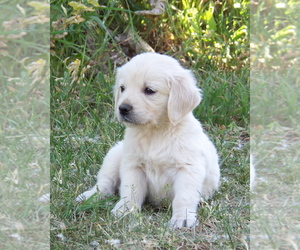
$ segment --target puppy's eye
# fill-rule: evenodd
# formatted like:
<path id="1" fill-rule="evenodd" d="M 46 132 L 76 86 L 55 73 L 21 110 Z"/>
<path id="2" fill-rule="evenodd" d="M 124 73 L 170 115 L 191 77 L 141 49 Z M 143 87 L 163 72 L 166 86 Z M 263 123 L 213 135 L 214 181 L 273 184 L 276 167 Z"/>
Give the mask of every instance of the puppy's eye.
<path id="1" fill-rule="evenodd" d="M 152 95 L 152 94 L 156 93 L 156 91 L 148 87 L 147 86 L 144 90 L 144 93 L 148 95 Z"/>
<path id="2" fill-rule="evenodd" d="M 125 88 L 122 84 L 120 87 L 121 92 L 124 92 Z"/>

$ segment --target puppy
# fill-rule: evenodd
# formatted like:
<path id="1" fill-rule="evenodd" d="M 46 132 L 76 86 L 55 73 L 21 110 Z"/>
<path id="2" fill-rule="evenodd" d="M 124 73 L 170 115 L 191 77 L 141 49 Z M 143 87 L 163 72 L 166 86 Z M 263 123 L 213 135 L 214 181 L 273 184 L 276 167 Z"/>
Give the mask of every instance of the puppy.
<path id="1" fill-rule="evenodd" d="M 112 215 L 121 216 L 129 212 L 140 210 L 146 198 L 155 205 L 159 205 L 163 199 L 172 202 L 172 215 L 169 225 L 174 228 L 191 227 L 198 225 L 197 214 L 197 208 L 201 197 L 207 198 L 218 188 L 220 176 L 217 153 L 213 144 L 203 130 L 200 123 L 193 116 L 192 111 L 201 101 L 200 91 L 196 86 L 196 82 L 191 71 L 182 68 L 176 60 L 168 56 L 154 53 L 145 53 L 136 56 L 129 62 L 117 70 L 115 87 L 114 91 L 115 97 L 115 114 L 118 120 L 126 126 L 124 140 L 116 144 L 108 153 L 104 159 L 103 164 L 98 174 L 96 185 L 90 190 L 85 192 L 77 197 L 77 201 L 87 199 L 92 195 L 97 192 L 104 196 L 114 194 L 119 188 L 120 200 L 112 210 Z"/>

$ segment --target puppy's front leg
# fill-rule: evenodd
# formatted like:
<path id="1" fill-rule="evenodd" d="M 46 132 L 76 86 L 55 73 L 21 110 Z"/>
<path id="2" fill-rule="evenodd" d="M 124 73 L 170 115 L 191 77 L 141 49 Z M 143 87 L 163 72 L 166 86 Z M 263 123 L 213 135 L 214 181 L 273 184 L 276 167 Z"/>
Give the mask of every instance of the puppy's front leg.
<path id="1" fill-rule="evenodd" d="M 120 200 L 115 206 L 111 212 L 114 216 L 120 217 L 125 214 L 136 211 L 140 210 L 146 196 L 147 192 L 147 186 L 145 174 L 141 168 L 137 167 L 130 167 L 123 166 L 121 169 L 121 177 L 120 196 Z"/>
<path id="2" fill-rule="evenodd" d="M 198 225 L 199 223 L 197 219 L 197 207 L 200 201 L 200 195 L 202 187 L 203 181 L 203 177 L 200 175 L 184 169 L 177 172 L 176 179 L 173 186 L 174 194 L 174 198 L 172 204 L 172 217 L 170 223 L 169 221 L 169 226 L 175 229 L 177 228 L 188 227 L 190 228 Z"/>

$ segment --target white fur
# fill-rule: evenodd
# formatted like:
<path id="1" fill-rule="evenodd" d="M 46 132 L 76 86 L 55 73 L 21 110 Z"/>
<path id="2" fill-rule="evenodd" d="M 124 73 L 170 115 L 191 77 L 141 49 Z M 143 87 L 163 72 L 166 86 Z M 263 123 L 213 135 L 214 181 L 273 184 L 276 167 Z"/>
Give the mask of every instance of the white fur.
<path id="1" fill-rule="evenodd" d="M 174 228 L 192 227 L 198 224 L 197 215 L 197 209 L 201 196 L 207 198 L 218 188 L 220 176 L 217 153 L 215 147 L 203 130 L 200 123 L 193 117 L 192 110 L 201 102 L 201 95 L 191 71 L 182 68 L 176 60 L 168 56 L 154 53 L 144 53 L 135 57 L 117 71 L 115 90 L 115 111 L 117 119 L 126 125 L 124 140 L 116 144 L 108 153 L 98 174 L 96 185 L 90 190 L 85 192 L 77 197 L 77 201 L 88 198 L 98 190 L 103 195 L 112 195 L 119 189 L 121 198 L 112 211 L 114 215 L 121 216 L 125 213 L 133 211 L 140 210 L 146 198 L 156 205 L 160 205 L 162 200 L 169 200 L 172 204 L 172 217 L 169 225 Z M 127 114 L 123 114 L 119 109 L 124 105 L 131 106 Z M 153 93 L 146 93 L 150 89 Z"/>

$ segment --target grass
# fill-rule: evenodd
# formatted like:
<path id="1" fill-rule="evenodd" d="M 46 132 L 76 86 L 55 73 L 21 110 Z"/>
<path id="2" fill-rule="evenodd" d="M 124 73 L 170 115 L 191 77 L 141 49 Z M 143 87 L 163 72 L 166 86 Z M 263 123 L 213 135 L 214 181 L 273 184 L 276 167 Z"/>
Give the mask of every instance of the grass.
<path id="1" fill-rule="evenodd" d="M 170 1 L 163 16 L 155 18 L 134 15 L 133 10 L 148 8 L 130 1 L 122 5 L 120 1 L 111 1 L 104 7 L 98 8 L 84 2 L 89 7 L 96 11 L 78 13 L 84 20 L 79 23 L 68 23 L 67 18 L 75 15 L 73 9 L 64 1 L 52 1 L 51 21 L 61 20 L 62 26 L 52 26 L 51 89 L 51 245 L 52 249 L 85 249 L 91 247 L 123 249 L 176 249 L 180 247 L 188 249 L 246 249 L 249 244 L 250 196 L 249 191 L 249 80 L 248 40 L 247 33 L 249 18 L 248 1 L 242 1 L 241 9 L 230 6 L 217 6 L 213 12 L 214 3 L 210 2 L 200 8 L 196 1 Z M 218 149 L 220 159 L 222 179 L 220 188 L 210 200 L 201 202 L 198 212 L 201 225 L 195 229 L 170 230 L 165 223 L 170 219 L 171 209 L 169 205 L 157 210 L 147 203 L 138 215 L 133 215 L 120 219 L 111 218 L 110 211 L 119 197 L 115 196 L 102 200 L 92 199 L 80 204 L 74 201 L 76 196 L 95 184 L 95 176 L 101 166 L 103 158 L 112 145 L 123 137 L 124 127 L 115 121 L 113 114 L 113 104 L 112 89 L 115 69 L 137 52 L 119 36 L 128 28 L 133 30 L 158 52 L 170 55 L 180 60 L 183 65 L 193 70 L 203 91 L 204 97 L 202 104 L 194 111 L 196 117 L 200 120 Z"/>
<path id="2" fill-rule="evenodd" d="M 258 11 L 253 12 L 252 19 L 254 30 L 251 41 L 253 50 L 251 54 L 252 59 L 251 82 L 251 150 L 255 157 L 257 175 L 256 186 L 251 197 L 251 249 L 297 249 L 300 243 L 299 216 L 299 167 L 299 125 L 300 120 L 299 105 L 299 93 L 300 89 L 299 78 L 299 44 L 298 39 L 300 27 L 297 19 L 300 5 L 300 1 L 287 1 L 283 8 L 278 5 L 271 6 L 262 4 L 257 6 Z M 254 33 L 259 29 L 261 33 Z"/>
<path id="3" fill-rule="evenodd" d="M 40 196 L 50 191 L 49 165 L 49 83 L 47 71 L 49 67 L 49 50 L 47 46 L 49 37 L 47 23 L 43 22 L 47 14 L 45 10 L 39 11 L 25 2 L 19 3 L 20 7 L 16 7 L 17 2 L 13 1 L 9 3 L 1 3 L 0 7 L 3 11 L 0 18 L 0 35 L 1 39 L 0 60 L 2 66 L 0 72 L 0 176 L 1 180 L 0 187 L 1 206 L 0 219 L 0 248 L 7 249 L 47 249 L 49 245 L 49 222 L 50 218 L 49 205 L 36 201 Z"/>

